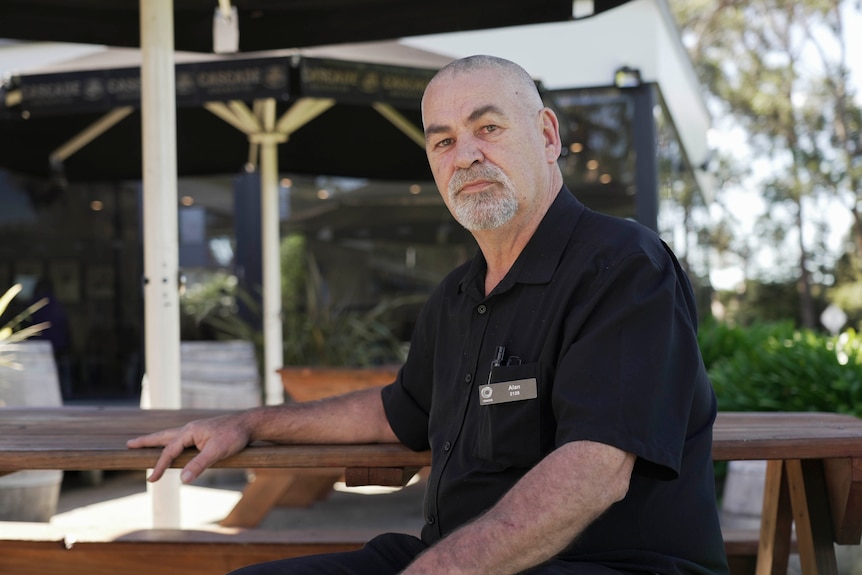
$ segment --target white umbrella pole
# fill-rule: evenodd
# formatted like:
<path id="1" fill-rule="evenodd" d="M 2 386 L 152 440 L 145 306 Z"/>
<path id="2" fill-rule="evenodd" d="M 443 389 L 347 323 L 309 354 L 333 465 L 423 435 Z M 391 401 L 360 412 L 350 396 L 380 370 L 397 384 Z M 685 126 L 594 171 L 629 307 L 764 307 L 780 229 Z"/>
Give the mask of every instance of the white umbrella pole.
<path id="1" fill-rule="evenodd" d="M 269 99 L 264 106 L 264 127 L 268 133 L 259 135 L 254 139 L 261 145 L 260 152 L 262 241 L 263 295 L 264 379 L 265 404 L 272 405 L 283 403 L 284 397 L 282 384 L 277 369 L 283 366 L 283 330 L 281 312 L 280 221 L 278 185 L 278 144 L 286 140 L 284 135 L 273 133 L 275 117 L 275 102 Z"/>
<path id="2" fill-rule="evenodd" d="M 179 408 L 181 403 L 180 386 L 180 348 L 178 276 L 178 234 L 175 77 L 173 33 L 173 0 L 140 0 L 141 44 L 142 57 L 141 80 L 143 151 L 143 208 L 145 337 L 146 355 L 145 370 L 148 381 L 149 404 L 154 408 Z M 148 484 L 152 502 L 153 528 L 175 528 L 180 526 L 179 473 L 171 472 L 155 484 Z"/>

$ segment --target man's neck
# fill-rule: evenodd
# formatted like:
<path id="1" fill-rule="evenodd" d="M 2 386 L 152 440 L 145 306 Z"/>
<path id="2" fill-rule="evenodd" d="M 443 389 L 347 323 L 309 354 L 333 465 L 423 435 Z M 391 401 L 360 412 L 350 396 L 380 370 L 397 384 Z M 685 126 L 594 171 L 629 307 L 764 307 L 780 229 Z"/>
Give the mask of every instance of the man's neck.
<path id="1" fill-rule="evenodd" d="M 487 267 L 484 287 L 486 297 L 502 281 L 532 237 L 557 195 L 562 185 L 559 186 L 533 214 L 517 214 L 513 220 L 500 228 L 473 232 L 474 237 L 485 259 Z"/>

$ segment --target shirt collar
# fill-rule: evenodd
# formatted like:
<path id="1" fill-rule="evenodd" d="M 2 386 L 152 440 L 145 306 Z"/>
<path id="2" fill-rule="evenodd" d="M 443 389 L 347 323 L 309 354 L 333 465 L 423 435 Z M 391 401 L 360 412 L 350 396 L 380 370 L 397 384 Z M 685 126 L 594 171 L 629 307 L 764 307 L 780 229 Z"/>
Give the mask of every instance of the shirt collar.
<path id="1" fill-rule="evenodd" d="M 493 293 L 502 293 L 512 288 L 516 283 L 533 284 L 541 284 L 550 282 L 558 266 L 572 233 L 585 209 L 584 205 L 569 191 L 567 187 L 563 186 L 532 236 L 505 277 L 495 289 Z M 487 266 L 483 254 L 478 250 L 459 285 L 460 292 L 466 292 L 478 300 L 484 299 L 484 279 Z"/>

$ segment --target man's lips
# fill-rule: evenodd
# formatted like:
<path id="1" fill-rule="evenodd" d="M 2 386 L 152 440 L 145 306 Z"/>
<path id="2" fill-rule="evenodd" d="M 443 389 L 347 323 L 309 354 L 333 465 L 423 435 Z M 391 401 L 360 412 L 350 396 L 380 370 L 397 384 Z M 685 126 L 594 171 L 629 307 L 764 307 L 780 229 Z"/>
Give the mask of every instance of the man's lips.
<path id="1" fill-rule="evenodd" d="M 496 182 L 489 180 L 477 180 L 466 183 L 462 185 L 458 188 L 457 193 L 472 193 L 479 192 L 494 184 Z"/>

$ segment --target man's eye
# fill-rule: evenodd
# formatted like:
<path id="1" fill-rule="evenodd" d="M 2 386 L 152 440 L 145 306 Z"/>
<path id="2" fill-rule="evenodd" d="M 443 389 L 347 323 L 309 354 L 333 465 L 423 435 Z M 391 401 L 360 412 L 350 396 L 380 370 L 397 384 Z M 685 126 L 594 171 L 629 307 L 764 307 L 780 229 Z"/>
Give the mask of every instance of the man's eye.
<path id="1" fill-rule="evenodd" d="M 454 141 L 450 138 L 446 138 L 441 140 L 440 140 L 436 143 L 434 147 L 437 148 L 441 148 L 449 146 Z"/>
<path id="2" fill-rule="evenodd" d="M 499 128 L 498 126 L 494 125 L 487 125 L 482 127 L 482 132 L 488 134 L 488 133 L 492 133 L 498 130 Z"/>

